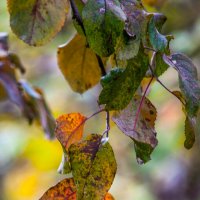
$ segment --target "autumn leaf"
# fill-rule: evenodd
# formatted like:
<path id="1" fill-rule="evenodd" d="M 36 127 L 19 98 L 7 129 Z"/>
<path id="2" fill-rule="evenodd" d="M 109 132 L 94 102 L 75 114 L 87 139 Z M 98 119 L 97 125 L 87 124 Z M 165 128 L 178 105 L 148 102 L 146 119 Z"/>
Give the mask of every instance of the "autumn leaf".
<path id="1" fill-rule="evenodd" d="M 123 133 L 128 136 L 134 140 L 137 159 L 139 163 L 144 163 L 150 160 L 150 155 L 157 144 L 156 133 L 154 126 L 155 126 L 155 122 L 157 114 L 156 108 L 153 105 L 145 96 L 141 109 L 140 105 L 142 97 L 138 95 L 135 95 L 129 104 L 124 110 L 120 111 L 116 111 L 113 116 L 112 119 Z"/>
<path id="2" fill-rule="evenodd" d="M 102 136 L 95 134 L 91 134 L 84 140 L 78 143 L 72 144 L 69 149 L 70 165 L 71 163 L 72 172 L 75 182 L 77 189 L 77 200 L 99 200 L 103 199 L 110 187 L 113 181 L 116 171 L 117 167 L 114 155 L 112 148 L 108 142 L 104 146 L 101 142 Z"/>
<path id="3" fill-rule="evenodd" d="M 57 54 L 58 60 L 58 64 L 60 68 L 61 71 L 73 90 L 76 92 L 82 93 L 86 91 L 90 88 L 97 84 L 99 81 L 101 76 L 101 72 L 99 68 L 98 62 L 95 54 L 92 50 L 87 47 L 86 39 L 82 36 L 78 35 L 76 35 L 73 39 L 66 44 L 59 47 L 58 50 Z"/>
<path id="4" fill-rule="evenodd" d="M 60 142 L 63 147 L 67 150 L 70 146 L 72 144 L 81 140 L 82 139 L 84 122 L 85 122 L 86 119 L 87 118 L 79 113 L 71 113 L 69 114 L 64 114 L 57 118 L 56 121 L 56 125 L 55 134 L 57 138 Z"/>
<path id="5" fill-rule="evenodd" d="M 115 200 L 113 196 L 109 193 L 107 193 L 104 198 L 104 200 Z"/>
<path id="6" fill-rule="evenodd" d="M 88 0 L 84 8 L 83 9 L 82 14 L 83 22 L 86 34 L 87 40 L 91 49 L 100 56 L 106 57 L 111 55 L 115 50 L 117 39 L 121 34 L 124 28 L 126 17 L 120 6 L 120 4 L 118 0 Z"/>
<path id="7" fill-rule="evenodd" d="M 76 191 L 76 187 L 73 178 L 68 178 L 61 181 L 54 186 L 48 189 L 39 200 L 76 200 L 77 198 Z M 114 200 L 114 197 L 109 193 L 107 193 L 104 198 L 104 200 Z"/>
<path id="8" fill-rule="evenodd" d="M 106 104 L 106 109 L 111 110 L 119 110 L 123 109 L 128 105 L 139 86 L 141 82 L 147 71 L 149 62 L 148 57 L 143 51 L 142 49 L 141 49 L 137 56 L 134 58 L 127 61 L 127 65 L 126 69 L 116 68 L 110 71 L 110 73 L 105 76 L 101 79 L 101 84 L 103 88 L 103 89 L 100 94 L 99 99 L 99 104 Z"/>
<path id="9" fill-rule="evenodd" d="M 61 29 L 64 24 L 67 13 L 69 9 L 69 4 L 68 0 L 59 0 L 55 1 L 41 0 L 24 1 L 18 0 L 7 0 L 8 8 L 10 15 L 10 25 L 14 33 L 21 39 L 29 45 L 38 46 L 42 45 L 46 43 L 52 39 Z"/>
<path id="10" fill-rule="evenodd" d="M 69 178 L 61 181 L 57 184 L 46 191 L 44 194 L 39 200 L 71 200 L 76 200 L 76 186 L 75 186 L 73 178 Z"/>

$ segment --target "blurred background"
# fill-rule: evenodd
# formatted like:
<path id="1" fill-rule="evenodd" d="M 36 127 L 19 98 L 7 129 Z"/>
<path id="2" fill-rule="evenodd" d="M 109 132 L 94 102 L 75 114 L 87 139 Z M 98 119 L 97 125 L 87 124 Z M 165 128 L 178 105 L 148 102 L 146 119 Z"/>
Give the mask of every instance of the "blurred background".
<path id="1" fill-rule="evenodd" d="M 152 154 L 152 160 L 146 164 L 141 166 L 136 163 L 134 148 L 132 141 L 121 133 L 115 125 L 111 123 L 110 142 L 113 147 L 118 165 L 118 169 L 116 177 L 110 191 L 117 200 L 200 200 L 200 153 L 199 136 L 197 136 L 195 146 L 189 151 L 184 148 L 184 116 L 181 109 L 181 105 L 176 98 L 170 94 L 158 84 L 154 83 L 149 94 L 150 99 L 156 107 L 158 111 L 158 115 L 156 123 L 156 128 L 158 135 L 159 144 Z M 62 153 L 62 149 L 58 141 L 50 141 L 46 139 L 41 128 L 36 124 L 29 126 L 27 122 L 22 116 L 17 108 L 9 106 L 9 102 L 3 101 L 0 104 L 0 200 L 33 200 L 38 199 L 47 189 L 55 184 L 60 180 L 67 176 L 57 174 L 57 169 L 61 160 Z M 33 85 L 41 87 L 43 91 L 55 118 L 64 113 L 76 112 L 80 112 L 87 116 L 98 110 L 97 101 L 98 95 L 101 88 L 98 85 L 82 95 L 76 94 L 71 90 L 58 68 L 56 58 L 56 54 L 57 46 L 66 42 L 75 32 L 70 21 L 66 24 L 61 33 L 58 34 L 55 39 L 45 46 L 36 48 L 28 46 L 22 42 L 11 32 L 9 24 L 9 16 L 6 7 L 6 0 L 0 0 L 0 32 L 9 32 L 10 50 L 18 54 L 27 71 L 24 77 L 20 75 L 21 78 L 26 78 Z M 175 51 L 182 52 L 190 56 L 200 71 L 200 0 L 144 0 L 144 4 L 149 11 L 156 11 L 164 13 L 168 19 L 163 32 L 175 35 L 175 39 L 171 44 L 171 48 Z M 100 114 L 87 122 L 85 128 L 85 134 L 92 133 L 102 133 L 105 128 L 105 114 Z M 169 88 L 173 90 L 178 88 L 177 74 L 175 70 L 169 69 L 160 79 Z"/>

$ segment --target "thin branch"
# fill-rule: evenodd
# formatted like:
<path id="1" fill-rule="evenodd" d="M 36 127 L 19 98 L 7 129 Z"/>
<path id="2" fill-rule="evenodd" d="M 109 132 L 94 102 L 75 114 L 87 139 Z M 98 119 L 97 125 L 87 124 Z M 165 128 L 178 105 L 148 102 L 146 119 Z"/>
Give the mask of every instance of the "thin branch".
<path id="1" fill-rule="evenodd" d="M 152 67 L 150 64 L 149 67 L 153 76 L 160 85 L 170 93 L 174 96 L 185 106 L 185 103 L 179 98 L 169 89 L 163 84 L 155 74 L 153 71 Z"/>
<path id="2" fill-rule="evenodd" d="M 78 8 L 77 8 L 75 3 L 74 0 L 70 0 L 70 4 L 72 9 L 73 16 L 73 20 L 74 18 L 81 27 L 84 34 L 85 35 L 86 35 L 85 32 L 85 30 L 81 16 L 79 13 Z"/>
<path id="3" fill-rule="evenodd" d="M 137 110 L 135 119 L 134 124 L 134 128 L 133 128 L 135 131 L 137 123 L 139 116 L 142 106 L 144 100 L 147 92 L 152 82 L 154 77 L 152 76 L 145 90 L 141 100 L 139 106 Z"/>
<path id="4" fill-rule="evenodd" d="M 104 66 L 104 65 L 100 56 L 96 54 L 96 57 L 98 61 L 99 67 L 101 71 L 102 76 L 105 76 L 107 74 L 105 69 Z"/>
<path id="5" fill-rule="evenodd" d="M 110 124 L 110 115 L 109 111 L 106 111 L 106 130 L 103 132 L 102 137 L 103 138 L 106 133 L 106 138 L 109 138 Z"/>
<path id="6" fill-rule="evenodd" d="M 144 46 L 144 49 L 150 50 L 151 51 L 156 52 L 156 50 L 150 47 Z"/>

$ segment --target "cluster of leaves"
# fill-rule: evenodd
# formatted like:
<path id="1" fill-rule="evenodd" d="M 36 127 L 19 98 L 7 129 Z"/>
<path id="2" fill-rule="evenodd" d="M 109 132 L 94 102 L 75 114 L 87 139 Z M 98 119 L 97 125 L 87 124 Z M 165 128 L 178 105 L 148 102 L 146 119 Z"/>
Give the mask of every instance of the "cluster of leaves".
<path id="1" fill-rule="evenodd" d="M 30 124 L 35 120 L 39 122 L 43 128 L 43 129 L 48 139 L 54 138 L 55 121 L 47 104 L 45 100 L 41 89 L 36 87 L 32 87 L 28 82 L 22 79 L 18 81 L 16 70 L 19 70 L 23 74 L 26 72 L 18 56 L 15 54 L 9 51 L 8 44 L 8 38 L 6 33 L 0 33 L 0 101 L 4 101 L 8 99 L 19 108 Z"/>
<path id="2" fill-rule="evenodd" d="M 163 35 L 161 31 L 166 19 L 164 15 L 157 13 L 148 13 L 140 0 L 60 0 L 56 1 L 38 0 L 27 1 L 15 0 L 8 0 L 8 8 L 10 15 L 10 22 L 13 32 L 26 43 L 36 46 L 43 45 L 56 35 L 62 27 L 71 8 L 72 17 L 77 33 L 71 40 L 58 48 L 57 55 L 60 69 L 73 90 L 79 93 L 83 93 L 101 81 L 102 89 L 97 103 L 103 105 L 108 117 L 106 134 L 108 138 L 109 120 L 109 112 L 114 111 L 112 119 L 123 133 L 132 139 L 135 145 L 136 156 L 139 163 L 145 163 L 150 160 L 150 156 L 158 142 L 156 138 L 155 123 L 157 112 L 155 107 L 146 96 L 147 91 L 154 80 L 158 81 L 162 86 L 179 99 L 183 106 L 183 110 L 186 116 L 185 127 L 185 148 L 191 148 L 195 141 L 195 133 L 196 119 L 200 104 L 200 85 L 197 75 L 197 71 L 191 60 L 183 54 L 170 52 L 170 45 L 171 35 Z M 58 171 L 64 173 L 72 172 L 73 178 L 63 180 L 44 194 L 41 199 L 91 199 L 106 199 L 116 171 L 116 164 L 112 148 L 102 135 L 95 134 L 89 135 L 86 139 L 82 139 L 83 125 L 87 118 L 79 114 L 75 113 L 61 116 L 57 121 L 55 133 L 64 150 L 63 162 Z M 180 91 L 170 91 L 158 78 L 171 66 L 178 72 Z M 141 91 L 141 83 L 147 77 L 149 81 L 147 87 Z M 113 68 L 106 74 L 106 67 L 109 63 Z M 31 97 L 35 97 L 30 90 L 26 90 Z"/>

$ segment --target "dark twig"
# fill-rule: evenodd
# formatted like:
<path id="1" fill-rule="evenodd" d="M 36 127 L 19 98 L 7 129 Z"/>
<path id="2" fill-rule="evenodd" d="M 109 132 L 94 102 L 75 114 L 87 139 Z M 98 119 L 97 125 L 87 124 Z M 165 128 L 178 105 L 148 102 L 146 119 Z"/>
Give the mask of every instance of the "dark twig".
<path id="1" fill-rule="evenodd" d="M 74 1 L 75 0 L 70 0 L 70 4 L 72 9 L 73 15 L 73 19 L 75 19 L 79 25 L 80 25 L 85 36 L 86 36 L 85 27 L 84 29 L 83 21 Z M 100 56 L 96 54 L 97 59 L 99 67 L 101 71 L 102 76 L 105 76 L 106 75 L 106 71 L 104 65 Z"/>

